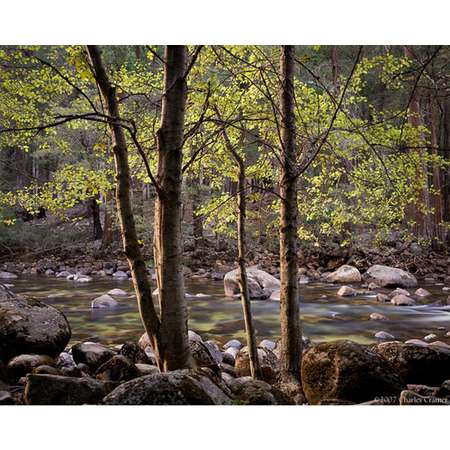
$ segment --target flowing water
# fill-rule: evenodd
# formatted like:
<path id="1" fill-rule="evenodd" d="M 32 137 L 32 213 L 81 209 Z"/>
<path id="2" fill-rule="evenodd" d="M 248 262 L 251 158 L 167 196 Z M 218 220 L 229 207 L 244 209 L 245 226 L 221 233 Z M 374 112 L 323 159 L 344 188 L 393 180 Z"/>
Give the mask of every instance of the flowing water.
<path id="1" fill-rule="evenodd" d="M 376 342 L 375 332 L 386 331 L 400 340 L 421 338 L 430 333 L 436 334 L 440 340 L 450 344 L 450 337 L 445 335 L 450 329 L 450 307 L 429 305 L 448 296 L 442 289 L 443 285 L 435 283 L 420 283 L 433 294 L 418 302 L 418 306 L 410 307 L 377 303 L 375 294 L 342 299 L 335 295 L 340 286 L 321 283 L 311 283 L 301 286 L 301 313 L 304 334 L 314 341 L 349 339 L 362 343 Z M 137 340 L 143 332 L 138 313 L 131 281 L 117 281 L 111 278 L 96 279 L 88 284 L 41 276 L 24 276 L 13 281 L 13 290 L 39 299 L 60 309 L 66 314 L 72 329 L 72 342 L 89 339 L 108 344 L 118 344 L 130 340 Z M 244 335 L 241 305 L 239 300 L 224 297 L 223 282 L 188 278 L 185 291 L 193 295 L 201 293 L 208 296 L 188 299 L 189 315 L 189 328 L 201 334 L 204 339 L 213 339 L 222 343 L 231 338 L 243 339 Z M 275 340 L 279 335 L 279 303 L 268 301 L 252 301 L 252 308 L 258 339 L 269 338 Z M 121 307 L 107 310 L 91 310 L 90 303 L 95 298 L 113 288 L 119 288 L 129 292 L 129 297 L 117 297 Z M 369 320 L 369 314 L 377 312 L 389 317 L 387 321 Z"/>

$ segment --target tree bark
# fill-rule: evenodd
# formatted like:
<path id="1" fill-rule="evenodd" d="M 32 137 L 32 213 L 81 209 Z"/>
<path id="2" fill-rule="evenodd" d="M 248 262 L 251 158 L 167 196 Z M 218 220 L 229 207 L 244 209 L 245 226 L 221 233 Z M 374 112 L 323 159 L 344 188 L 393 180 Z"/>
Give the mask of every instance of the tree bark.
<path id="1" fill-rule="evenodd" d="M 102 239 L 103 233 L 100 216 L 100 210 L 98 202 L 99 196 L 98 194 L 89 200 L 89 205 L 91 213 L 93 224 L 93 239 L 96 240 Z"/>
<path id="2" fill-rule="evenodd" d="M 104 201 L 103 228 L 102 249 L 107 248 L 113 241 L 112 215 L 111 210 L 112 206 L 111 203 L 112 197 L 112 193 L 113 192 L 109 191 L 105 193 Z"/>
<path id="3" fill-rule="evenodd" d="M 100 91 L 109 117 L 108 122 L 112 139 L 112 149 L 114 157 L 116 178 L 116 202 L 120 223 L 124 249 L 129 265 L 142 321 L 156 356 L 158 367 L 163 370 L 164 365 L 161 358 L 160 345 L 160 321 L 153 304 L 151 287 L 147 274 L 145 263 L 139 246 L 130 196 L 130 174 L 128 158 L 128 150 L 123 128 L 120 124 L 120 117 L 118 103 L 114 87 L 112 86 L 104 68 L 99 49 L 95 46 L 87 46 L 87 51 L 92 70 Z"/>
<path id="4" fill-rule="evenodd" d="M 280 103 L 281 164 L 280 171 L 280 276 L 281 283 L 280 294 L 281 353 L 282 374 L 284 378 L 300 382 L 301 350 L 301 333 L 299 311 L 298 272 L 297 247 L 298 219 L 295 131 L 293 74 L 294 70 L 294 46 L 281 46 L 280 67 L 281 82 Z"/>
<path id="5" fill-rule="evenodd" d="M 187 308 L 185 298 L 182 259 L 183 248 L 181 227 L 182 205 L 181 191 L 182 183 L 183 136 L 185 111 L 187 96 L 187 86 L 185 78 L 186 66 L 186 46 L 165 46 L 164 85 L 161 124 L 157 136 L 158 167 L 157 180 L 159 188 L 155 208 L 154 254 L 161 314 L 161 324 L 160 335 L 163 352 L 164 370 L 173 370 L 191 367 L 193 363 L 189 349 L 187 319 Z"/>

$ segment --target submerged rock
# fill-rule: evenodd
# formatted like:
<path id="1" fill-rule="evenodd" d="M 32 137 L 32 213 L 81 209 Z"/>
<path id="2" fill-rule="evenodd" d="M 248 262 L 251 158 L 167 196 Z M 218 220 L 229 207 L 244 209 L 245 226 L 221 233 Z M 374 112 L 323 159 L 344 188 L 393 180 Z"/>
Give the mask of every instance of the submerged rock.
<path id="1" fill-rule="evenodd" d="M 53 307 L 36 300 L 22 298 L 4 290 L 0 287 L 0 358 L 7 360 L 17 355 L 24 354 L 42 354 L 55 357 L 62 352 L 69 341 L 71 336 L 70 326 L 64 314 Z"/>
<path id="2" fill-rule="evenodd" d="M 333 272 L 327 275 L 328 276 L 324 279 L 328 282 L 337 283 L 357 283 L 361 282 L 361 274 L 357 268 L 349 265 L 343 265 Z"/>
<path id="3" fill-rule="evenodd" d="M 114 308 L 118 306 L 119 304 L 114 298 L 107 294 L 105 294 L 95 298 L 91 303 L 91 308 L 94 309 L 103 309 Z"/>
<path id="4" fill-rule="evenodd" d="M 251 299 L 268 299 L 274 291 L 280 291 L 280 281 L 268 273 L 254 267 L 246 268 L 246 271 L 248 280 L 249 294 Z M 232 297 L 237 295 L 240 293 L 239 282 L 239 269 L 235 269 L 225 274 L 224 283 L 225 296 Z"/>
<path id="5" fill-rule="evenodd" d="M 417 279 L 411 274 L 401 269 L 391 267 L 382 265 L 374 265 L 365 272 L 364 278 L 369 282 L 374 282 L 383 287 L 400 287 L 409 288 L 417 286 Z"/>
<path id="6" fill-rule="evenodd" d="M 303 356 L 301 372 L 302 378 L 302 387 L 307 399 L 310 404 L 317 404 L 325 400 L 341 400 L 361 403 L 382 396 L 398 396 L 406 385 L 395 369 L 381 356 L 367 347 L 350 341 L 323 342 L 308 350 Z"/>

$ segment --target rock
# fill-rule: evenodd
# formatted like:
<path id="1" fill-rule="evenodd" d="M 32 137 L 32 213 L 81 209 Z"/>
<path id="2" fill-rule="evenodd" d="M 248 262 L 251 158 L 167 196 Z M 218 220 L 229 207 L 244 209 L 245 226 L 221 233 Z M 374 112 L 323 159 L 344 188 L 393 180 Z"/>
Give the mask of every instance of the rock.
<path id="1" fill-rule="evenodd" d="M 376 297 L 377 301 L 383 303 L 389 302 L 390 300 L 389 296 L 385 294 L 379 293 Z"/>
<path id="2" fill-rule="evenodd" d="M 407 384 L 407 389 L 416 393 L 423 396 L 433 396 L 437 395 L 440 389 L 439 387 L 432 387 L 424 385 L 411 384 Z"/>
<path id="3" fill-rule="evenodd" d="M 407 296 L 402 294 L 398 294 L 391 299 L 391 303 L 397 306 L 413 306 L 416 304 L 415 300 L 410 297 Z"/>
<path id="4" fill-rule="evenodd" d="M 271 340 L 265 339 L 260 342 L 259 347 L 264 348 L 270 351 L 272 351 L 276 348 L 277 344 Z"/>
<path id="5" fill-rule="evenodd" d="M 132 362 L 135 364 L 151 364 L 152 362 L 144 350 L 141 349 L 138 344 L 131 342 L 126 342 L 120 347 L 119 354 L 124 356 L 128 358 Z"/>
<path id="6" fill-rule="evenodd" d="M 230 375 L 234 378 L 236 375 L 236 373 L 233 365 L 230 365 L 226 363 L 222 362 L 223 363 L 220 363 L 219 367 L 222 373 L 223 372 L 224 372 Z"/>
<path id="7" fill-rule="evenodd" d="M 372 282 L 368 284 L 368 289 L 371 290 L 376 290 L 380 288 L 381 287 L 377 284 L 373 282 Z"/>
<path id="8" fill-rule="evenodd" d="M 73 367 L 77 366 L 71 354 L 67 352 L 62 352 L 58 357 L 56 360 L 55 365 L 58 368 L 62 369 L 63 368 Z"/>
<path id="9" fill-rule="evenodd" d="M 48 365 L 40 365 L 32 370 L 33 375 L 34 374 L 43 374 L 58 375 L 62 375 L 62 372 L 56 368 L 52 366 Z"/>
<path id="10" fill-rule="evenodd" d="M 53 307 L 36 300 L 19 297 L 10 293 L 6 294 L 0 289 L 0 358 L 6 360 L 21 354 L 42 354 L 55 357 L 62 352 L 69 341 L 71 336 L 70 326 L 64 314 Z"/>
<path id="11" fill-rule="evenodd" d="M 298 283 L 301 285 L 310 283 L 310 278 L 308 276 L 302 275 L 301 275 L 298 280 Z"/>
<path id="12" fill-rule="evenodd" d="M 236 385 L 234 393 L 239 403 L 247 405 L 276 405 L 277 402 L 274 395 L 273 396 L 271 385 L 261 380 L 248 379 L 245 377 L 245 382 Z M 229 384 L 233 385 L 233 381 Z"/>
<path id="13" fill-rule="evenodd" d="M 111 381 L 124 382 L 139 377 L 141 374 L 136 365 L 132 362 L 126 357 L 122 355 L 116 355 L 101 365 L 97 370 L 95 374 L 96 378 L 103 381 Z"/>
<path id="14" fill-rule="evenodd" d="M 72 279 L 72 280 L 77 282 L 80 283 L 92 282 L 93 280 L 94 279 L 90 276 L 81 274 L 77 273 L 79 274 L 75 274 L 72 278 L 67 277 L 67 279 Z"/>
<path id="15" fill-rule="evenodd" d="M 44 274 L 47 276 L 55 276 L 55 272 L 51 269 L 47 269 Z"/>
<path id="16" fill-rule="evenodd" d="M 22 354 L 11 359 L 8 364 L 7 369 L 9 378 L 15 382 L 32 371 L 35 368 L 42 365 L 54 365 L 54 360 L 47 355 L 29 354 Z"/>
<path id="17" fill-rule="evenodd" d="M 369 317 L 372 320 L 385 321 L 389 319 L 384 315 L 379 313 L 373 312 L 375 313 L 371 313 Z"/>
<path id="18" fill-rule="evenodd" d="M 31 374 L 27 378 L 24 396 L 25 403 L 29 405 L 71 405 L 94 404 L 100 403 L 102 399 L 106 394 L 105 384 L 101 381 L 90 378 L 80 378 L 59 376 L 55 375 Z"/>
<path id="19" fill-rule="evenodd" d="M 0 390 L 0 406 L 3 405 L 14 405 L 15 403 L 12 396 L 10 392 L 2 390 Z"/>
<path id="20" fill-rule="evenodd" d="M 435 334 L 430 334 L 426 335 L 423 339 L 424 341 L 429 342 L 437 339 L 438 336 Z"/>
<path id="21" fill-rule="evenodd" d="M 449 397 L 450 395 L 450 380 L 447 380 L 443 382 L 439 388 L 438 393 L 437 391 L 437 396 L 442 397 Z"/>
<path id="22" fill-rule="evenodd" d="M 128 274 L 126 272 L 119 270 L 112 274 L 113 277 L 119 279 L 128 279 Z"/>
<path id="23" fill-rule="evenodd" d="M 415 405 L 448 405 L 447 399 L 440 398 L 432 396 L 423 396 L 417 393 L 410 390 L 403 390 L 400 395 L 400 405 L 406 405 L 410 406 Z"/>
<path id="24" fill-rule="evenodd" d="M 89 342 L 85 342 L 74 345 L 72 348 L 72 353 L 74 361 L 78 364 L 81 363 L 86 364 L 90 369 L 95 371 L 99 366 L 107 361 L 114 356 L 114 352 L 102 345 L 97 343 Z"/>
<path id="25" fill-rule="evenodd" d="M 56 275 L 56 278 L 64 278 L 68 279 L 66 278 L 72 274 L 68 271 L 64 270 L 60 272 L 59 271 Z"/>
<path id="26" fill-rule="evenodd" d="M 0 271 L 0 279 L 16 279 L 19 277 L 16 274 L 4 271 Z"/>
<path id="27" fill-rule="evenodd" d="M 428 345 L 428 344 L 421 340 L 415 339 L 412 339 L 405 341 L 405 344 L 418 345 L 416 346 L 427 347 Z"/>
<path id="28" fill-rule="evenodd" d="M 357 268 L 349 265 L 343 265 L 333 272 L 328 275 L 325 280 L 332 283 L 357 283 L 361 282 L 361 274 Z"/>
<path id="29" fill-rule="evenodd" d="M 382 265 L 373 265 L 368 269 L 364 275 L 365 280 L 368 282 L 374 282 L 383 287 L 397 287 L 409 288 L 417 286 L 417 279 L 411 274 L 401 269 L 391 267 Z"/>
<path id="30" fill-rule="evenodd" d="M 94 309 L 99 309 L 99 308 L 103 309 L 114 308 L 118 306 L 119 304 L 114 298 L 107 294 L 104 294 L 94 299 L 91 303 L 91 308 Z"/>
<path id="31" fill-rule="evenodd" d="M 216 342 L 212 340 L 209 340 L 204 342 L 204 344 L 208 349 L 210 353 L 213 357 L 216 363 L 217 364 L 218 364 L 222 363 L 223 359 L 222 352 L 221 352 L 219 347 Z"/>
<path id="32" fill-rule="evenodd" d="M 140 374 L 140 376 L 153 375 L 151 374 L 159 373 L 159 369 L 155 366 L 154 365 L 137 363 L 136 366 Z"/>
<path id="33" fill-rule="evenodd" d="M 377 339 L 386 340 L 394 340 L 395 338 L 393 335 L 387 332 L 383 331 L 380 331 L 376 333 L 375 336 Z"/>
<path id="34" fill-rule="evenodd" d="M 338 290 L 337 295 L 341 297 L 356 296 L 358 293 L 358 291 L 348 286 L 343 286 Z"/>
<path id="35" fill-rule="evenodd" d="M 229 396 L 207 376 L 199 370 L 180 370 L 169 372 L 156 374 L 140 377 L 122 384 L 105 397 L 103 402 L 107 405 L 216 405 L 231 404 L 231 400 Z"/>
<path id="36" fill-rule="evenodd" d="M 415 291 L 415 295 L 421 297 L 425 297 L 431 295 L 431 294 L 428 290 L 421 288 L 420 288 Z"/>
<path id="37" fill-rule="evenodd" d="M 257 350 L 259 362 L 262 374 L 262 379 L 269 382 L 274 381 L 278 375 L 279 367 L 278 359 L 273 352 L 265 348 L 258 347 Z M 235 360 L 235 368 L 237 377 L 242 377 L 251 375 L 250 368 L 250 360 L 247 346 L 244 346 L 238 353 Z"/>
<path id="38" fill-rule="evenodd" d="M 118 288 L 114 288 L 114 289 L 109 290 L 107 294 L 111 296 L 128 296 L 128 294 L 127 292 L 123 290 Z"/>
<path id="39" fill-rule="evenodd" d="M 246 270 L 248 280 L 249 294 L 251 299 L 264 299 L 269 298 L 273 291 L 280 291 L 280 281 L 268 273 L 253 267 L 251 267 Z M 232 297 L 240 293 L 239 284 L 239 269 L 235 269 L 225 274 L 224 281 L 225 296 Z"/>
<path id="40" fill-rule="evenodd" d="M 441 341 L 435 341 L 428 344 L 429 347 L 434 348 L 446 350 L 450 350 L 450 345 L 447 344 Z"/>
<path id="41" fill-rule="evenodd" d="M 226 351 L 222 353 L 223 360 L 222 361 L 227 364 L 234 366 L 235 364 L 236 357 L 239 352 L 239 349 L 235 347 L 229 347 Z"/>
<path id="42" fill-rule="evenodd" d="M 189 341 L 194 341 L 203 342 L 203 341 L 200 335 L 197 333 L 191 330 L 188 330 L 188 337 Z"/>
<path id="43" fill-rule="evenodd" d="M 9 378 L 8 374 L 7 369 L 4 363 L 0 359 L 0 389 L 1 387 L 2 382 L 7 383 L 9 382 Z"/>
<path id="44" fill-rule="evenodd" d="M 276 290 L 272 292 L 269 298 L 270 301 L 280 301 L 280 291 L 278 290 Z"/>
<path id="45" fill-rule="evenodd" d="M 410 292 L 404 289 L 400 288 L 397 288 L 395 289 L 389 293 L 389 298 L 392 298 L 398 295 L 410 296 Z"/>
<path id="46" fill-rule="evenodd" d="M 231 339 L 233 340 L 230 340 L 223 345 L 223 349 L 226 350 L 231 347 L 237 348 L 239 350 L 243 346 L 241 342 L 240 341 L 236 339 Z"/>
<path id="47" fill-rule="evenodd" d="M 438 385 L 445 380 L 450 378 L 450 351 L 426 346 L 411 344 L 404 344 L 400 342 L 389 342 L 376 345 L 373 349 L 389 362 L 400 376 L 409 384 L 415 384 Z"/>
<path id="48" fill-rule="evenodd" d="M 189 345 L 192 356 L 198 367 L 212 367 L 217 366 L 218 363 L 208 347 L 205 343 L 196 340 L 192 340 L 194 341 L 189 341 Z"/>
<path id="49" fill-rule="evenodd" d="M 389 363 L 380 355 L 365 346 L 348 341 L 321 342 L 307 351 L 303 356 L 301 372 L 303 390 L 309 403 L 316 404 L 324 400 L 335 399 L 360 403 L 382 396 L 397 396 L 405 386 L 403 380 Z"/>

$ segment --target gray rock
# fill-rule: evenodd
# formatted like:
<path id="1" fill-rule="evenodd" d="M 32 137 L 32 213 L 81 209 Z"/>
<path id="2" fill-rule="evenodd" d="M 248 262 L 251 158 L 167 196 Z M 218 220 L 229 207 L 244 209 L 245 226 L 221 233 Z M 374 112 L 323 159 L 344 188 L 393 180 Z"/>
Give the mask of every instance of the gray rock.
<path id="1" fill-rule="evenodd" d="M 122 382 L 131 380 L 140 376 L 141 374 L 139 370 L 133 362 L 132 362 L 126 357 L 122 355 L 115 355 L 107 361 L 100 366 L 97 370 L 95 375 L 97 379 L 104 381 Z"/>
<path id="2" fill-rule="evenodd" d="M 280 291 L 280 281 L 268 273 L 254 267 L 246 268 L 249 290 L 250 299 L 264 299 L 269 298 L 273 291 Z M 232 297 L 240 293 L 239 284 L 239 273 L 238 268 L 227 273 L 224 278 L 224 284 L 225 296 Z"/>
<path id="3" fill-rule="evenodd" d="M 105 309 L 114 308 L 118 306 L 119 304 L 114 298 L 107 294 L 105 294 L 95 298 L 91 303 L 91 308 L 94 309 Z"/>
<path id="4" fill-rule="evenodd" d="M 243 345 L 240 341 L 236 339 L 229 340 L 229 341 L 223 345 L 223 349 L 226 350 L 231 347 L 237 348 L 239 350 Z"/>
<path id="5" fill-rule="evenodd" d="M 394 340 L 395 338 L 393 335 L 387 332 L 383 331 L 379 331 L 374 335 L 377 339 L 386 340 Z"/>
<path id="6" fill-rule="evenodd" d="M 115 278 L 122 279 L 128 279 L 128 274 L 126 272 L 119 270 L 115 272 L 111 275 Z"/>
<path id="7" fill-rule="evenodd" d="M 358 293 L 358 291 L 348 286 L 343 286 L 338 290 L 337 294 L 338 296 L 343 297 L 356 296 Z"/>
<path id="8" fill-rule="evenodd" d="M 407 296 L 402 294 L 398 294 L 391 299 L 391 303 L 397 306 L 413 306 L 416 304 L 415 300 L 410 297 Z"/>
<path id="9" fill-rule="evenodd" d="M 425 297 L 431 295 L 431 294 L 428 290 L 421 288 L 420 288 L 415 291 L 415 295 L 421 297 Z"/>
<path id="10" fill-rule="evenodd" d="M 426 335 L 423 339 L 424 341 L 429 342 L 437 339 L 439 337 L 435 334 L 431 334 L 433 333 Z"/>
<path id="11" fill-rule="evenodd" d="M 325 280 L 332 283 L 357 283 L 361 282 L 361 274 L 357 268 L 349 265 L 343 265 L 333 272 L 328 275 Z"/>
<path id="12" fill-rule="evenodd" d="M 95 371 L 99 366 L 107 361 L 114 356 L 114 352 L 106 347 L 100 344 L 91 342 L 85 342 L 74 345 L 72 348 L 72 353 L 74 361 L 78 364 L 82 363 L 87 365 L 90 369 Z"/>
<path id="13" fill-rule="evenodd" d="M 274 381 L 277 377 L 279 370 L 279 363 L 278 359 L 274 353 L 266 348 L 257 347 L 258 358 L 263 380 L 270 382 Z M 244 346 L 238 353 L 235 360 L 235 368 L 237 377 L 243 377 L 251 375 L 250 368 L 250 361 L 248 347 Z"/>
<path id="14" fill-rule="evenodd" d="M 4 271 L 0 271 L 0 279 L 16 279 L 19 277 L 16 274 Z"/>
<path id="15" fill-rule="evenodd" d="M 385 294 L 379 293 L 376 298 L 378 302 L 384 303 L 389 302 L 390 302 L 390 300 L 389 296 Z"/>
<path id="16" fill-rule="evenodd" d="M 371 313 L 369 317 L 372 320 L 385 321 L 389 319 L 384 315 L 379 313 L 373 312 L 375 313 Z"/>
<path id="17" fill-rule="evenodd" d="M 265 339 L 260 342 L 259 347 L 264 348 L 268 350 L 272 351 L 276 348 L 277 344 L 273 341 L 266 339 Z"/>
<path id="18" fill-rule="evenodd" d="M 128 294 L 127 292 L 123 290 L 118 288 L 114 288 L 114 289 L 109 290 L 107 294 L 111 296 L 128 296 Z"/>
<path id="19" fill-rule="evenodd" d="M 367 270 L 364 276 L 365 280 L 369 282 L 374 282 L 383 287 L 397 287 L 395 286 L 406 288 L 417 287 L 417 279 L 411 274 L 401 269 L 391 267 L 382 265 L 374 265 Z"/>

